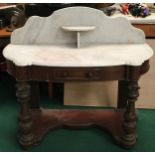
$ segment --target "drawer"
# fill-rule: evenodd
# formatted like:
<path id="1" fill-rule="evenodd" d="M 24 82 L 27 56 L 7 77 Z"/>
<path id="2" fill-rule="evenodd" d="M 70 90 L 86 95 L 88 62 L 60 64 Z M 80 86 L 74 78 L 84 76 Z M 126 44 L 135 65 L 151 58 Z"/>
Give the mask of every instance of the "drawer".
<path id="1" fill-rule="evenodd" d="M 54 73 L 54 80 L 66 81 L 68 80 L 72 81 L 79 80 L 85 81 L 86 80 L 99 80 L 101 78 L 100 73 L 100 71 L 98 70 L 81 69 L 68 69 L 70 70 L 62 69 L 57 69 L 59 70 L 55 70 Z"/>

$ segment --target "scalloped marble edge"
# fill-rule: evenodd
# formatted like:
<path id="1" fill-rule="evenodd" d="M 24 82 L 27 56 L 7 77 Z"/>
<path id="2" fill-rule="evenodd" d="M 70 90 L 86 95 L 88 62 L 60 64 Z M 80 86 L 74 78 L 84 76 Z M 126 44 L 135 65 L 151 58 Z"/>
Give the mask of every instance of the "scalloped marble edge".
<path id="1" fill-rule="evenodd" d="M 28 19 L 24 27 L 17 29 L 12 33 L 11 38 L 11 43 L 14 44 L 48 44 L 58 45 L 62 44 L 68 46 L 68 44 L 74 44 L 76 38 L 74 38 L 73 34 L 65 34 L 67 33 L 60 30 L 63 25 L 68 26 L 73 26 L 77 25 L 82 26 L 92 25 L 97 26 L 95 30 L 84 35 L 82 35 L 81 40 L 82 43 L 87 45 L 91 44 L 91 45 L 99 42 L 100 43 L 125 43 L 123 44 L 130 43 L 144 43 L 145 41 L 145 35 L 143 31 L 132 26 L 131 24 L 126 18 L 122 17 L 111 18 L 107 16 L 101 11 L 96 9 L 85 7 L 68 7 L 70 8 L 66 8 L 55 11 L 51 16 L 45 17 L 33 16 Z M 119 25 L 119 28 L 113 27 L 115 25 Z M 67 19 L 73 19 L 66 22 Z M 109 25 L 104 24 L 107 22 Z M 123 38 L 119 37 L 123 35 Z M 95 42 L 93 38 L 97 38 L 95 40 Z M 79 19 L 80 21 L 76 20 Z M 81 25 L 78 24 L 80 23 Z"/>
<path id="2" fill-rule="evenodd" d="M 82 49 L 64 47 L 52 46 L 41 46 L 33 45 L 29 46 L 25 45 L 9 45 L 4 49 L 3 54 L 6 59 L 13 61 L 14 64 L 18 66 L 26 66 L 37 65 L 42 66 L 63 67 L 96 67 L 115 66 L 122 65 L 139 66 L 145 61 L 149 59 L 150 59 L 153 54 L 153 50 L 152 49 L 149 45 L 145 43 L 146 44 L 120 45 L 102 45 L 85 48 L 80 48 Z M 133 52 L 133 51 L 137 51 L 138 52 Z"/>
<path id="3" fill-rule="evenodd" d="M 130 44 L 137 45 L 145 45 L 145 36 L 143 31 L 132 26 L 130 22 L 126 18 L 120 17 L 115 18 L 111 18 L 107 16 L 101 11 L 92 8 L 84 7 L 71 7 L 69 8 L 65 8 L 54 12 L 51 16 L 47 17 L 40 17 L 36 16 L 30 17 L 24 27 L 18 29 L 13 32 L 11 36 L 11 44 L 5 48 L 3 53 L 6 58 L 12 61 L 19 66 L 37 65 L 50 66 L 59 66 L 63 67 L 65 65 L 65 62 L 61 62 L 63 53 L 62 55 L 60 52 L 66 51 L 70 50 L 70 57 L 66 56 L 69 60 L 79 59 L 81 61 L 76 61 L 76 65 L 73 61 L 69 62 L 68 60 L 68 67 L 78 66 L 82 67 L 87 66 L 98 66 L 129 65 L 135 66 L 140 65 L 145 61 L 143 60 L 149 59 L 153 54 L 153 52 L 149 46 L 146 49 L 146 54 L 143 49 L 143 54 L 139 53 L 142 48 L 140 47 L 133 52 L 138 54 L 136 58 L 131 55 L 126 55 L 124 60 L 120 55 L 116 57 L 112 57 L 117 55 L 114 49 L 112 51 L 108 49 L 107 54 L 109 59 L 102 63 L 102 60 L 99 64 L 93 57 L 88 57 L 92 60 L 88 60 L 87 65 L 85 62 L 89 55 L 85 55 L 90 53 L 87 52 L 90 50 L 95 57 L 96 49 L 102 53 L 99 54 L 104 54 L 100 51 L 105 50 L 103 43 L 104 44 L 113 47 L 114 45 L 123 46 L 127 48 Z M 87 32 L 83 35 L 81 35 L 81 42 L 85 44 L 84 48 L 77 49 L 72 46 L 74 38 L 77 38 L 71 33 L 65 32 L 60 28 L 64 25 L 68 26 L 74 26 L 77 25 L 82 26 L 93 25 L 97 27 L 93 31 Z M 36 54 L 38 54 L 38 49 L 40 55 L 48 54 L 43 58 L 45 59 L 52 56 L 62 57 L 61 58 L 60 62 L 58 58 L 57 60 L 59 62 L 51 63 L 51 60 L 47 62 L 40 59 L 39 58 L 36 64 Z M 125 50 L 121 50 L 123 56 L 125 54 Z M 135 60 L 133 61 L 128 59 L 129 56 Z M 74 52 L 81 53 L 78 55 L 74 55 Z M 116 25 L 115 29 L 113 28 L 114 23 Z M 28 47 L 29 53 L 26 53 Z M 20 49 L 18 45 L 19 45 L 23 48 Z M 56 53 L 53 52 L 59 52 L 59 55 Z M 65 20 L 68 18 L 69 22 Z M 13 49 L 9 48 L 10 45 Z M 45 48 L 46 45 L 49 48 Z M 98 55 L 98 56 L 100 60 L 100 56 Z M 68 25 L 65 23 L 66 21 Z M 124 38 L 126 39 L 124 42 Z M 35 49 L 37 46 L 37 50 Z M 117 58 L 118 60 L 114 59 Z M 108 54 L 111 53 L 111 55 Z"/>

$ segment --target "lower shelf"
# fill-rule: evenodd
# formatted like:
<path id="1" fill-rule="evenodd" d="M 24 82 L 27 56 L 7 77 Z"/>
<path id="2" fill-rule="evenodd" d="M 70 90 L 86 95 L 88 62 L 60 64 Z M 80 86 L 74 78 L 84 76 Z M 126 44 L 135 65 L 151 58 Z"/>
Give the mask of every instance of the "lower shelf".
<path id="1" fill-rule="evenodd" d="M 97 110 L 99 109 L 93 110 L 77 110 L 79 109 L 73 110 L 64 110 L 52 109 L 44 110 L 46 109 L 42 109 L 40 110 L 33 110 L 31 111 L 33 122 L 33 131 L 35 142 L 33 143 L 37 143 L 41 141 L 42 139 L 50 130 L 55 129 L 59 127 L 76 128 L 81 128 L 93 126 L 100 127 L 106 130 L 111 133 L 114 138 L 115 141 L 119 144 L 121 144 L 121 138 L 123 134 L 122 126 L 123 118 L 123 111 L 111 110 Z"/>

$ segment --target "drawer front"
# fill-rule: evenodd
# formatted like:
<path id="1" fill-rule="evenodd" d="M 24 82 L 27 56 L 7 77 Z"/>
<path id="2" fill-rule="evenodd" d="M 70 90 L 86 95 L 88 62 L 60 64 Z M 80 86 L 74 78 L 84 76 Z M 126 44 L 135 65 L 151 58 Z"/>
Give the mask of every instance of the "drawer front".
<path id="1" fill-rule="evenodd" d="M 95 70 L 83 69 L 85 70 L 79 69 L 80 70 L 76 69 L 67 70 L 63 69 L 57 69 L 59 70 L 55 70 L 54 73 L 54 80 L 66 81 L 68 80 L 72 81 L 79 80 L 85 81 L 86 80 L 99 80 L 101 78 L 100 73 L 100 71 L 99 70 Z"/>

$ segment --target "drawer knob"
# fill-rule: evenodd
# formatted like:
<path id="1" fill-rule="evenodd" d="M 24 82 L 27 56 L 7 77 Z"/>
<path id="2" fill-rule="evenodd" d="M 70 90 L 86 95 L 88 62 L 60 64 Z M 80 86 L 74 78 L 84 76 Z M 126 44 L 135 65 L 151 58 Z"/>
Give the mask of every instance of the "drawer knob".
<path id="1" fill-rule="evenodd" d="M 68 72 L 63 72 L 62 75 L 63 77 L 67 77 L 68 76 Z"/>
<path id="2" fill-rule="evenodd" d="M 93 78 L 93 73 L 91 71 L 87 73 L 87 77 L 91 78 L 92 76 Z"/>

